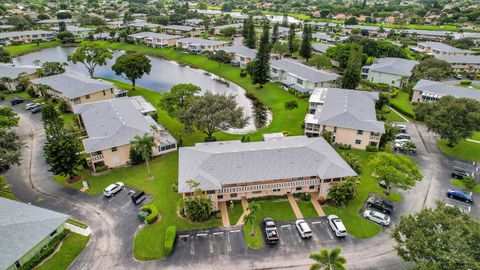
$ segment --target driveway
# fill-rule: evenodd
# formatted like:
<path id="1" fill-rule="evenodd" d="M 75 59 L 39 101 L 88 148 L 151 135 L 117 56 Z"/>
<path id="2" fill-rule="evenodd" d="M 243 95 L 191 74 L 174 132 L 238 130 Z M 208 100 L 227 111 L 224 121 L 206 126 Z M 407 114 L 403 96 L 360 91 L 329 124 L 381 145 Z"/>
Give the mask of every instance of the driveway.
<path id="1" fill-rule="evenodd" d="M 343 250 L 342 254 L 348 259 L 348 269 L 405 269 L 407 265 L 397 256 L 393 247 L 395 242 L 388 236 L 388 228 L 375 237 L 367 239 L 356 239 L 352 237 L 339 241 L 331 234 L 324 219 L 308 220 L 314 233 L 313 239 L 309 240 L 300 239 L 292 222 L 278 223 L 279 231 L 282 241 L 274 248 L 266 247 L 257 251 L 248 250 L 243 241 L 243 233 L 240 228 L 218 229 L 199 231 L 179 232 L 175 248 L 172 255 L 165 260 L 141 262 L 133 258 L 133 239 L 140 223 L 135 218 L 136 211 L 128 205 L 127 188 L 111 200 L 106 199 L 101 196 L 91 196 L 60 185 L 54 182 L 42 155 L 42 148 L 45 138 L 39 115 L 35 115 L 16 107 L 21 119 L 18 132 L 26 144 L 23 153 L 23 165 L 13 167 L 6 173 L 14 194 L 22 201 L 69 214 L 87 223 L 93 231 L 92 238 L 84 251 L 72 265 L 71 269 L 193 269 L 197 270 L 212 269 L 305 269 L 313 262 L 307 257 L 310 252 L 318 251 L 323 247 L 341 246 Z M 408 192 L 402 192 L 405 199 L 397 208 L 396 213 L 410 213 L 418 211 L 425 207 L 433 207 L 438 199 L 443 198 L 449 178 L 449 161 L 437 149 L 433 135 L 427 132 L 424 127 L 409 123 L 409 132 L 417 143 L 418 153 L 413 157 L 421 168 L 425 178 Z"/>

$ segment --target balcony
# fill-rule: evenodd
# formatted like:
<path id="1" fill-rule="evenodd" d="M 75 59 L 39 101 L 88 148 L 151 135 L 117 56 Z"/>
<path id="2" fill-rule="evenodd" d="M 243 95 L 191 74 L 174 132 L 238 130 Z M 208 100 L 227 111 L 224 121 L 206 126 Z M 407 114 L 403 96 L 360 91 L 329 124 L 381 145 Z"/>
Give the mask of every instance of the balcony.
<path id="1" fill-rule="evenodd" d="M 91 158 L 90 158 L 92 162 L 97 162 L 103 160 L 104 158 L 103 154 L 98 154 L 100 155 L 91 156 Z"/>
<path id="2" fill-rule="evenodd" d="M 380 136 L 370 135 L 370 140 L 379 141 L 380 140 Z"/>

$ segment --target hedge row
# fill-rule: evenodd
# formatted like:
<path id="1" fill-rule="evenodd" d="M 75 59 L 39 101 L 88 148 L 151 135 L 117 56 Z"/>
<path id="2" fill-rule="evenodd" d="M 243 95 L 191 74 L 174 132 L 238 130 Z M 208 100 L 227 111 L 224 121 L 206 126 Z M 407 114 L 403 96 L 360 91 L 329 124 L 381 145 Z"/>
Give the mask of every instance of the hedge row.
<path id="1" fill-rule="evenodd" d="M 415 118 L 415 115 L 412 113 L 408 112 L 404 110 L 400 107 L 393 103 L 390 103 L 390 106 L 393 107 L 393 108 L 401 113 L 406 116 L 413 119 Z"/>
<path id="2" fill-rule="evenodd" d="M 158 209 L 155 205 L 149 204 L 141 207 L 140 210 L 143 211 L 149 212 L 149 214 L 145 217 L 145 221 L 149 224 L 153 223 L 157 218 L 158 216 Z"/>
<path id="3" fill-rule="evenodd" d="M 85 229 L 89 226 L 75 219 L 71 218 L 70 217 L 67 221 L 67 223 L 69 223 L 83 229 Z"/>
<path id="4" fill-rule="evenodd" d="M 20 270 L 28 270 L 32 269 L 52 254 L 58 245 L 64 238 L 67 234 L 67 233 L 68 232 L 64 231 L 63 232 L 54 237 L 43 249 L 30 260 L 24 264 L 18 269 Z"/>
<path id="5" fill-rule="evenodd" d="M 173 249 L 176 237 L 176 227 L 174 226 L 169 226 L 168 228 L 167 226 L 165 237 L 165 252 L 167 255 L 170 254 Z"/>

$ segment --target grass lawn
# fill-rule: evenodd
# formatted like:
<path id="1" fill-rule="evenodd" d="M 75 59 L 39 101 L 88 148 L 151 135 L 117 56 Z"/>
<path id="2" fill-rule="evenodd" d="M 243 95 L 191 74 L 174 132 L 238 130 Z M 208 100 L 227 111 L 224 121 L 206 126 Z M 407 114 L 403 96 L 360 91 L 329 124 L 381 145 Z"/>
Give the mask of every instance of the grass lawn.
<path id="1" fill-rule="evenodd" d="M 58 269 L 67 269 L 73 261 L 83 250 L 87 244 L 90 237 L 83 236 L 75 233 L 69 232 L 63 240 L 60 248 L 54 255 L 44 262 L 39 266 L 33 269 L 39 270 Z"/>
<path id="2" fill-rule="evenodd" d="M 231 207 L 229 202 L 228 204 L 227 202 L 227 207 L 229 216 L 230 224 L 233 226 L 238 222 L 240 218 L 243 213 L 243 208 L 239 200 L 234 202 L 234 207 Z"/>
<path id="3" fill-rule="evenodd" d="M 402 117 L 395 112 L 390 109 L 391 108 L 385 107 L 384 109 L 386 113 L 385 115 L 386 119 L 384 120 L 388 120 L 394 122 L 407 122 Z"/>
<path id="4" fill-rule="evenodd" d="M 244 226 L 244 236 L 247 246 L 252 249 L 259 249 L 263 247 L 264 246 L 264 242 L 262 233 L 260 228 L 257 223 L 254 226 L 255 233 L 254 236 L 251 235 L 252 227 L 248 224 Z"/>
<path id="5" fill-rule="evenodd" d="M 474 132 L 474 133 L 470 138 L 470 139 L 480 141 L 480 132 Z"/>
<path id="6" fill-rule="evenodd" d="M 477 184 L 473 189 L 468 189 L 465 185 L 463 181 L 458 179 L 452 179 L 450 182 L 450 183 L 459 188 L 463 190 L 467 190 L 475 192 L 480 192 L 480 185 Z"/>
<path id="7" fill-rule="evenodd" d="M 340 208 L 329 205 L 321 206 L 327 215 L 334 214 L 340 217 L 344 223 L 349 233 L 356 238 L 364 238 L 371 237 L 377 234 L 381 231 L 381 226 L 365 219 L 359 215 L 359 211 L 368 195 L 371 192 L 375 192 L 388 200 L 397 201 L 401 201 L 402 197 L 398 193 L 392 192 L 390 196 L 385 196 L 383 193 L 383 189 L 378 185 L 378 181 L 372 176 L 372 170 L 367 165 L 371 156 L 375 155 L 375 153 L 357 150 L 347 150 L 358 156 L 364 170 L 360 176 L 361 182 L 357 189 L 357 194 L 356 198 L 346 204 L 345 208 Z M 341 152 L 346 150 L 339 150 Z"/>
<path id="8" fill-rule="evenodd" d="M 395 109 L 395 107 L 399 109 L 396 110 L 403 110 L 403 111 L 412 115 L 414 115 L 413 109 L 414 107 L 410 102 L 409 95 L 408 93 L 400 91 L 396 98 L 390 99 L 390 103 Z"/>
<path id="9" fill-rule="evenodd" d="M 449 156 L 463 160 L 480 161 L 480 143 L 471 142 L 467 141 L 462 141 L 453 147 L 448 147 L 446 140 L 438 140 L 437 143 L 441 152 L 448 156 Z"/>
<path id="10" fill-rule="evenodd" d="M 319 217 L 319 216 L 315 209 L 313 205 L 310 201 L 297 200 L 297 204 L 304 218 L 315 218 Z"/>
<path id="11" fill-rule="evenodd" d="M 61 42 L 57 40 L 54 41 L 42 42 L 37 45 L 36 43 L 23 44 L 19 45 L 8 46 L 4 47 L 5 50 L 10 53 L 11 56 L 14 57 L 20 56 L 29 53 L 41 50 L 47 48 L 58 46 L 62 43 Z"/>
<path id="12" fill-rule="evenodd" d="M 13 199 L 15 200 L 16 198 L 8 186 L 4 187 L 4 185 L 8 185 L 8 182 L 6 177 L 4 176 L 0 176 L 0 187 L 2 187 L 0 190 L 0 197 L 8 198 L 9 199 Z"/>

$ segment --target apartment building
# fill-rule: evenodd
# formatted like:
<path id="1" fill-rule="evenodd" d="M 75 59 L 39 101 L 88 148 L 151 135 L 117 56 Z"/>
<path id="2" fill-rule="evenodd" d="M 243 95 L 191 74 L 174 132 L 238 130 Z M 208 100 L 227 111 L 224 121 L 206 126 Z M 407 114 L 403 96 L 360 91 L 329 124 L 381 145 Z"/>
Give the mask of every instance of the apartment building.
<path id="1" fill-rule="evenodd" d="M 238 31 L 239 30 L 243 28 L 243 24 L 242 23 L 239 23 L 235 24 L 231 24 L 218 26 L 212 27 L 212 33 L 215 35 L 220 35 L 222 30 L 225 29 L 229 28 L 233 28 Z"/>
<path id="2" fill-rule="evenodd" d="M 368 145 L 378 147 L 381 136 L 385 132 L 384 123 L 377 120 L 375 108 L 375 101 L 378 100 L 378 93 L 372 92 L 343 89 L 333 88 L 316 88 L 310 97 L 309 102 L 309 110 L 305 118 L 305 135 L 309 137 L 317 137 L 321 136 L 323 132 L 333 132 L 333 143 L 346 144 L 353 148 L 365 150 Z"/>
<path id="3" fill-rule="evenodd" d="M 459 98 L 469 98 L 474 99 L 480 101 L 480 91 L 473 89 L 455 86 L 437 81 L 424 80 L 420 80 L 413 88 L 413 93 L 412 97 L 411 102 L 428 102 L 435 101 L 439 99 L 444 96 L 453 96 Z"/>
<path id="4" fill-rule="evenodd" d="M 70 32 L 77 38 L 86 38 L 89 34 L 89 33 L 94 31 L 96 30 L 92 28 L 88 28 L 80 27 L 72 25 L 68 25 L 67 27 L 66 25 L 66 30 Z M 58 25 L 57 27 L 53 27 L 52 30 L 53 31 L 58 35 L 59 29 Z"/>
<path id="5" fill-rule="evenodd" d="M 388 34 L 391 29 L 387 28 L 384 28 L 376 26 L 358 25 L 346 25 L 345 28 L 345 32 L 349 33 L 350 35 L 352 30 L 357 29 L 360 31 L 364 30 L 368 31 L 368 36 L 379 37 L 385 38 Z"/>
<path id="6" fill-rule="evenodd" d="M 30 30 L 26 31 L 2 32 L 0 32 L 0 46 L 4 46 L 20 44 L 37 42 L 50 41 L 55 39 L 55 33 L 50 31 L 36 30 Z"/>
<path id="7" fill-rule="evenodd" d="M 450 63 L 453 71 L 458 73 L 462 72 L 471 73 L 476 73 L 480 72 L 480 56 L 476 55 L 461 56 L 453 55 L 436 55 L 435 58 L 440 59 Z"/>
<path id="8" fill-rule="evenodd" d="M 421 52 L 430 54 L 436 56 L 467 56 L 472 55 L 475 53 L 469 50 L 459 49 L 443 43 L 439 42 L 423 42 L 417 44 L 416 50 Z"/>
<path id="9" fill-rule="evenodd" d="M 55 98 L 66 100 L 71 109 L 75 105 L 92 102 L 114 98 L 122 93 L 120 90 L 115 87 L 112 83 L 101 80 L 91 78 L 88 76 L 72 71 L 68 71 L 61 74 L 39 78 L 31 81 L 38 91 L 39 85 L 45 85 L 49 88 L 46 93 Z M 39 94 L 43 94 L 40 91 Z"/>
<path id="10" fill-rule="evenodd" d="M 59 24 L 63 22 L 66 25 L 72 25 L 76 22 L 72 19 L 43 19 L 45 20 L 40 20 L 36 22 L 38 24 L 44 27 L 59 26 Z"/>
<path id="11" fill-rule="evenodd" d="M 408 79 L 412 74 L 413 68 L 420 62 L 399 58 L 380 58 L 375 60 L 371 66 L 366 66 L 362 67 L 362 76 L 372 82 L 385 84 L 397 87 L 402 87 L 406 84 Z"/>
<path id="12" fill-rule="evenodd" d="M 175 46 L 178 39 L 183 38 L 180 36 L 176 35 L 172 35 L 160 33 L 148 32 L 143 32 L 134 34 L 128 36 L 128 40 L 133 42 L 135 43 L 144 44 L 148 46 L 161 48 Z"/>
<path id="13" fill-rule="evenodd" d="M 316 87 L 334 87 L 337 83 L 337 79 L 341 76 L 329 71 L 321 70 L 311 67 L 290 59 L 282 58 L 282 59 L 270 61 L 270 80 L 276 82 L 280 82 L 285 87 L 304 93 L 312 92 Z"/>
<path id="14" fill-rule="evenodd" d="M 223 49 L 228 46 L 228 42 L 223 42 L 205 39 L 193 37 L 188 37 L 186 38 L 182 38 L 177 40 L 177 47 L 178 47 L 186 51 L 194 53 L 201 53 L 207 51 L 212 51 L 216 50 Z"/>
<path id="15" fill-rule="evenodd" d="M 327 49 L 332 46 L 334 46 L 334 45 L 319 43 L 314 43 L 313 45 L 312 43 L 312 48 L 314 52 L 321 53 L 326 53 Z"/>
<path id="16" fill-rule="evenodd" d="M 154 138 L 154 146 L 152 149 L 153 156 L 157 156 L 177 150 L 176 140 L 168 132 L 164 127 L 156 123 L 150 115 L 151 112 L 156 112 L 155 108 L 141 97 L 122 97 L 118 98 L 76 105 L 73 110 L 78 116 L 79 125 L 87 132 L 87 137 L 82 140 L 87 158 L 87 162 L 94 172 L 99 166 L 109 168 L 114 168 L 129 165 L 130 160 L 129 155 L 131 144 L 135 136 L 142 136 L 147 133 Z"/>
<path id="17" fill-rule="evenodd" d="M 202 28 L 204 27 L 194 27 L 186 25 L 168 25 L 162 27 L 163 31 L 167 34 L 177 35 L 181 35 L 185 37 L 194 37 L 202 34 L 204 29 Z"/>
<path id="18" fill-rule="evenodd" d="M 317 41 L 320 42 L 330 44 L 334 44 L 342 42 L 348 39 L 348 36 L 339 36 L 334 34 L 330 34 L 321 32 L 317 32 L 313 34 L 312 33 L 312 38 Z"/>
<path id="19" fill-rule="evenodd" d="M 282 137 L 268 141 L 243 143 L 239 141 L 227 141 L 207 143 L 198 143 L 192 147 L 180 147 L 179 152 L 178 190 L 184 197 L 191 196 L 194 190 L 188 185 L 189 179 L 199 183 L 199 188 L 212 198 L 216 210 L 219 202 L 246 199 L 268 196 L 280 196 L 292 193 L 302 193 L 309 192 L 318 194 L 320 198 L 327 199 L 330 185 L 347 177 L 357 175 L 353 170 L 341 157 L 322 137 L 314 138 L 309 138 L 305 136 Z"/>
<path id="20" fill-rule="evenodd" d="M 239 66 L 244 67 L 249 63 L 255 59 L 257 52 L 255 49 L 251 49 L 242 45 L 236 45 L 227 47 L 221 49 L 228 53 L 231 54 L 232 58 L 232 64 Z"/>

